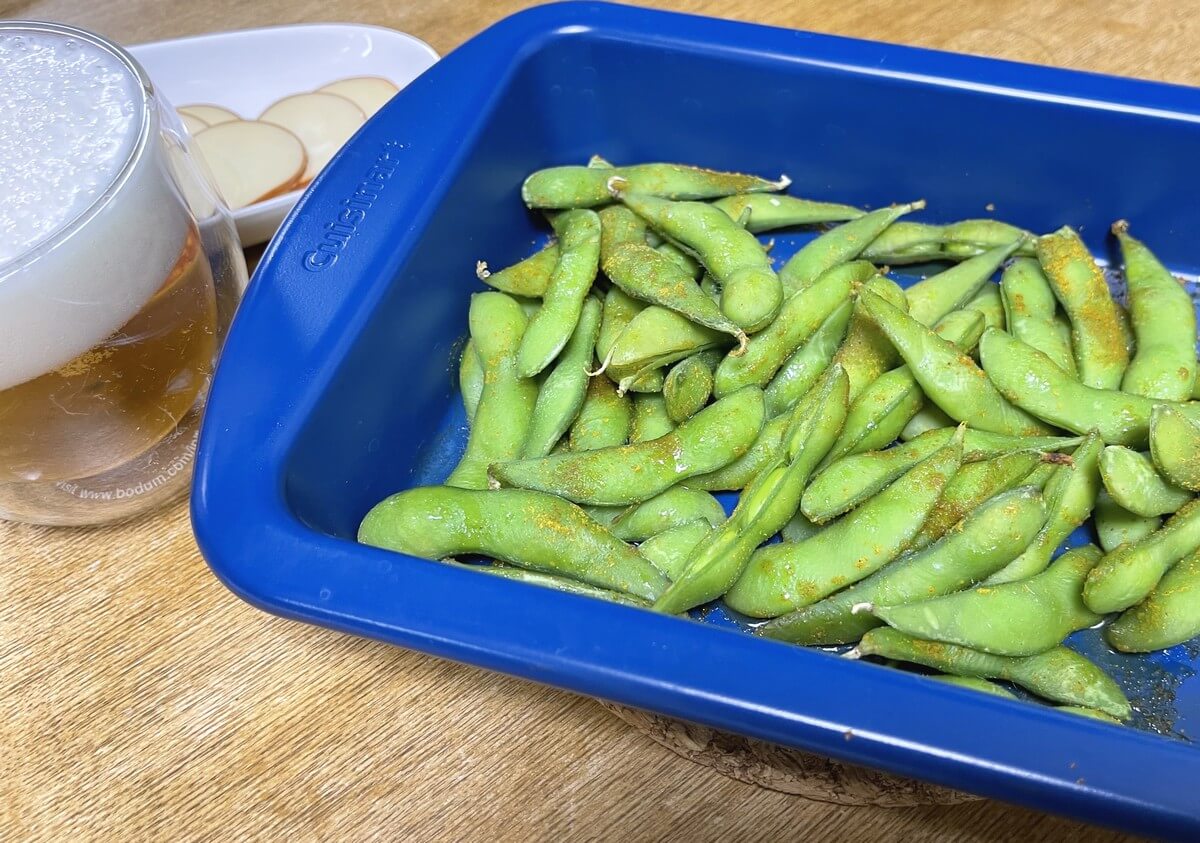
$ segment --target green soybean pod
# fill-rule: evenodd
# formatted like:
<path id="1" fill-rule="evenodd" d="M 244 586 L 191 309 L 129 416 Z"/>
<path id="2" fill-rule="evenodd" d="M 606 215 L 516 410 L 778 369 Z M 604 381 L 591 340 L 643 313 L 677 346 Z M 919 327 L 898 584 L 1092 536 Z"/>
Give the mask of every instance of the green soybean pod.
<path id="1" fill-rule="evenodd" d="M 1049 434 L 1051 429 L 1005 399 L 974 362 L 951 342 L 944 339 L 880 297 L 865 291 L 860 297 L 860 305 L 892 343 L 909 367 L 927 397 L 951 417 L 979 429 L 1015 435 L 1036 435 Z"/>
<path id="2" fill-rule="evenodd" d="M 727 465 L 713 471 L 691 477 L 684 481 L 685 485 L 692 488 L 710 491 L 738 491 L 743 489 L 770 463 L 779 455 L 790 417 L 787 413 L 765 421 L 755 440 L 745 454 Z"/>
<path id="3" fill-rule="evenodd" d="M 523 297 L 540 298 L 544 293 L 559 259 L 559 248 L 557 242 L 551 242 L 537 252 L 513 265 L 497 272 L 490 272 L 485 261 L 477 262 L 476 271 L 477 277 L 485 283 L 499 291 Z"/>
<path id="4" fill-rule="evenodd" d="M 956 592 L 973 585 L 1005 565 L 1023 550 L 1039 528 L 1046 511 L 1040 494 L 1031 487 L 1022 487 L 993 497 L 980 506 L 938 542 L 924 549 L 905 554 L 855 585 L 771 621 L 755 630 L 762 636 L 806 645 L 829 645 L 851 643 L 883 622 L 861 608 L 861 604 L 900 605 Z"/>
<path id="5" fill-rule="evenodd" d="M 940 674 L 927 677 L 930 679 L 941 683 L 955 686 L 1008 699 L 1018 699 L 1016 695 L 999 685 L 988 680 L 971 677 L 964 677 L 947 674 Z"/>
<path id="6" fill-rule="evenodd" d="M 852 206 L 806 199 L 785 195 L 753 194 L 745 193 L 717 199 L 712 204 L 736 221 L 746 216 L 745 228 L 750 232 L 757 233 L 790 227 L 847 221 L 863 217 L 865 212 Z"/>
<path id="7" fill-rule="evenodd" d="M 1104 613 L 1123 610 L 1139 602 L 1152 592 L 1164 574 L 1177 562 L 1200 547 L 1200 500 L 1193 500 L 1184 506 L 1158 530 L 1138 542 L 1121 546 L 1106 554 L 1089 576 L 1083 591 L 1084 602 L 1093 612 Z"/>
<path id="8" fill-rule="evenodd" d="M 588 370 L 593 360 L 595 342 L 599 327 L 602 305 L 598 299 L 590 296 L 585 302 L 576 328 L 554 367 L 543 381 L 539 389 L 533 415 L 521 455 L 526 458 L 544 456 L 550 453 L 578 416 L 585 400 L 589 382 Z"/>
<path id="9" fill-rule="evenodd" d="M 592 451 L 624 444 L 628 439 L 632 421 L 632 410 L 629 398 L 619 395 L 614 384 L 606 378 L 591 377 L 587 384 L 584 401 L 569 430 L 570 451 L 575 452 Z"/>
<path id="10" fill-rule="evenodd" d="M 1001 679 L 1018 685 L 1038 696 L 1057 702 L 1100 710 L 1121 720 L 1127 720 L 1132 712 L 1129 701 L 1116 683 L 1101 669 L 1083 656 L 1063 645 L 1033 656 L 1015 657 L 988 654 L 957 645 L 921 640 L 887 627 L 879 627 L 866 633 L 856 649 L 845 655 L 851 658 L 869 655 L 924 665 L 946 673 L 985 679 Z"/>
<path id="11" fill-rule="evenodd" d="M 683 200 L 708 199 L 740 193 L 772 192 L 784 189 L 791 182 L 784 176 L 777 180 L 769 180 L 755 176 L 666 163 L 649 163 L 637 165 L 605 168 L 593 168 L 581 166 L 559 166 L 539 170 L 530 175 L 522 185 L 522 199 L 528 207 L 556 209 L 596 207 L 611 202 L 610 183 L 615 177 L 627 184 L 629 190 L 668 199 Z"/>
<path id="12" fill-rule="evenodd" d="M 924 406 L 914 414 L 901 431 L 900 436 L 901 441 L 910 441 L 932 430 L 952 428 L 956 425 L 955 421 L 933 403 L 927 401 Z"/>
<path id="13" fill-rule="evenodd" d="M 925 207 L 924 200 L 883 208 L 841 225 L 821 235 L 801 248 L 780 270 L 779 279 L 786 293 L 790 295 L 812 284 L 824 273 L 833 267 L 856 259 L 863 250 L 890 225 L 901 216 Z"/>
<path id="14" fill-rule="evenodd" d="M 801 347 L 794 352 L 777 371 L 765 390 L 765 398 L 768 415 L 773 417 L 789 411 L 814 385 L 828 367 L 846 335 L 853 308 L 852 301 L 843 301 L 833 311 Z"/>
<path id="15" fill-rule="evenodd" d="M 871 383 L 886 371 L 895 367 L 901 360 L 893 345 L 881 331 L 863 307 L 862 298 L 869 293 L 874 293 L 902 310 L 908 306 L 904 292 L 894 281 L 882 276 L 870 277 L 860 288 L 845 339 L 833 359 L 845 369 L 850 385 L 850 401 L 854 402 Z"/>
<path id="16" fill-rule="evenodd" d="M 988 378 L 1007 400 L 1043 421 L 1077 433 L 1097 430 L 1107 444 L 1145 445 L 1148 439 L 1150 415 L 1155 402 L 1150 399 L 1109 389 L 1101 389 L 1085 386 L 1058 367 L 1045 355 L 1002 331 L 987 329 L 980 343 L 981 362 Z"/>
<path id="17" fill-rule="evenodd" d="M 947 485 L 909 546 L 910 551 L 920 550 L 940 539 L 985 501 L 1019 485 L 1032 485 L 1028 478 L 1042 463 L 1042 455 L 1035 452 L 1015 451 L 978 462 L 964 464 Z"/>
<path id="18" fill-rule="evenodd" d="M 896 557 L 912 541 L 946 484 L 961 464 L 963 443 L 961 430 L 950 443 L 904 474 L 883 491 L 812 538 L 802 542 L 767 545 L 754 553 L 746 570 L 724 597 L 730 608 L 752 617 L 774 617 L 810 604 L 865 577 Z"/>
<path id="19" fill-rule="evenodd" d="M 484 372 L 483 365 L 475 348 L 473 340 L 469 339 L 462 349 L 459 368 L 459 384 L 468 423 L 472 422 L 481 396 L 484 384 Z"/>
<path id="20" fill-rule="evenodd" d="M 604 208 L 597 212 L 601 228 L 599 260 L 602 268 L 606 260 L 610 260 L 619 247 L 631 244 L 645 245 L 648 228 L 645 221 L 628 209 L 618 203 Z"/>
<path id="21" fill-rule="evenodd" d="M 964 309 L 980 312 L 984 317 L 987 328 L 1006 329 L 1006 320 L 999 285 L 989 283 L 984 285 L 978 293 L 964 305 Z"/>
<path id="22" fill-rule="evenodd" d="M 599 258 L 600 228 L 599 218 L 593 211 L 577 210 L 557 215 L 552 222 L 559 237 L 559 259 L 543 296 L 543 305 L 530 320 L 517 354 L 517 368 L 522 377 L 532 377 L 547 367 L 558 355 L 573 333 L 586 297 L 596 276 Z"/>
<path id="23" fill-rule="evenodd" d="M 660 255 L 668 260 L 695 281 L 699 280 L 704 273 L 703 267 L 696 259 L 675 244 L 669 241 L 665 241 L 653 247 Z"/>
<path id="24" fill-rule="evenodd" d="M 754 441 L 763 423 L 764 410 L 761 390 L 751 387 L 719 400 L 701 411 L 669 434 L 652 441 L 577 453 L 573 447 L 572 452 L 528 460 L 498 462 L 490 465 L 489 476 L 500 486 L 534 489 L 555 494 L 581 504 L 602 505 L 630 504 L 647 500 L 688 477 L 716 470 L 744 454 Z"/>
<path id="25" fill-rule="evenodd" d="M 646 599 L 656 599 L 666 587 L 667 579 L 634 548 L 622 542 L 575 505 L 551 495 L 523 490 L 485 491 L 438 487 L 418 487 L 391 496 L 369 510 L 358 530 L 359 542 L 433 560 L 466 554 L 482 554 L 516 566 L 563 576 Z"/>
<path id="26" fill-rule="evenodd" d="M 678 613 L 718 598 L 736 581 L 756 548 L 783 528 L 796 511 L 807 478 L 835 438 L 845 414 L 848 385 L 843 370 L 834 365 L 822 378 L 811 396 L 794 410 L 781 456 L 761 472 L 743 492 L 731 517 L 697 546 L 684 569 L 655 605 L 656 610 L 668 613 Z"/>
<path id="27" fill-rule="evenodd" d="M 1200 634 L 1200 549 L 1197 549 L 1166 572 L 1152 592 L 1140 603 L 1127 610 L 1117 619 L 1105 628 L 1104 635 L 1110 645 L 1123 652 L 1148 652 L 1164 649 L 1186 641 Z"/>
<path id="28" fill-rule="evenodd" d="M 613 347 L 630 322 L 641 312 L 647 308 L 646 304 L 631 297 L 614 284 L 605 295 L 601 323 L 596 343 L 596 355 L 602 361 L 608 361 Z"/>
<path id="29" fill-rule="evenodd" d="M 841 435 L 826 457 L 826 464 L 845 455 L 881 448 L 896 440 L 925 403 L 925 396 L 910 368 L 906 365 L 884 373 L 864 389 L 852 405 Z M 956 311 L 941 319 L 934 332 L 966 352 L 977 343 L 984 329 L 984 320 L 981 314 L 971 311 Z"/>
<path id="30" fill-rule="evenodd" d="M 805 491 L 801 503 L 801 509 L 807 519 L 818 524 L 826 523 L 873 496 L 902 474 L 950 442 L 955 432 L 953 428 L 930 431 L 911 441 L 895 447 L 846 455 L 833 461 L 815 476 Z"/>
<path id="31" fill-rule="evenodd" d="M 798 542 L 810 538 L 820 532 L 820 527 L 806 518 L 802 512 L 798 511 L 779 532 L 783 541 L 792 542 Z"/>
<path id="32" fill-rule="evenodd" d="M 922 324 L 931 326 L 953 311 L 961 307 L 978 293 L 1003 263 L 1021 244 L 1022 240 L 1015 240 L 1009 244 L 991 249 L 978 256 L 970 258 L 942 272 L 928 277 L 910 286 L 905 291 L 909 315 Z"/>
<path id="33" fill-rule="evenodd" d="M 1002 570 L 988 579 L 987 585 L 995 585 L 1026 579 L 1045 570 L 1055 551 L 1069 535 L 1087 519 L 1094 508 L 1101 485 L 1099 467 L 1099 458 L 1104 442 L 1093 433 L 1074 451 L 1072 464 L 1059 465 L 1046 487 L 1047 519 L 1042 529 L 1027 550 Z"/>
<path id="34" fill-rule="evenodd" d="M 635 315 L 608 351 L 606 372 L 615 377 L 627 388 L 626 381 L 631 383 L 645 371 L 669 365 L 693 354 L 726 343 L 727 339 L 722 333 L 697 324 L 676 312 L 653 304 Z"/>
<path id="35" fill-rule="evenodd" d="M 1161 476 L 1148 456 L 1122 446 L 1107 446 L 1101 454 L 1100 463 L 1101 476 L 1105 487 L 1116 503 L 1138 516 L 1149 517 L 1174 513 L 1193 497 L 1189 492 L 1170 483 Z"/>
<path id="36" fill-rule="evenodd" d="M 668 373 L 664 381 L 663 394 L 669 416 L 675 424 L 681 423 L 692 416 L 705 406 L 712 395 L 714 382 L 713 368 L 721 358 L 719 351 L 715 356 L 711 349 L 684 359 L 673 366 Z"/>
<path id="37" fill-rule="evenodd" d="M 448 485 L 474 489 L 487 488 L 487 466 L 492 461 L 512 458 L 520 453 L 530 425 L 537 394 L 537 385 L 533 380 L 520 377 L 516 369 L 516 355 L 527 321 L 519 304 L 510 296 L 497 292 L 483 292 L 472 295 L 469 313 L 470 332 L 484 369 L 484 382 L 463 457 L 446 481 Z"/>
<path id="38" fill-rule="evenodd" d="M 939 225 L 902 221 L 894 223 L 872 242 L 864 252 L 863 257 L 873 262 L 897 265 L 939 260 L 961 260 L 979 255 L 993 248 L 1005 246 L 1016 241 L 1021 243 L 1018 250 L 1032 255 L 1032 234 L 1015 226 L 993 219 L 969 219 L 954 223 Z"/>
<path id="39" fill-rule="evenodd" d="M 1120 243 L 1123 254 L 1132 328 L 1136 341 L 1136 350 L 1121 381 L 1121 389 L 1148 397 L 1176 401 L 1188 400 L 1197 375 L 1195 308 L 1190 295 L 1146 246 L 1128 233 L 1128 222 L 1118 221 L 1112 228 Z"/>
<path id="40" fill-rule="evenodd" d="M 706 492 L 681 486 L 674 486 L 647 500 L 622 509 L 608 526 L 617 537 L 625 541 L 643 541 L 664 531 L 694 520 L 702 519 L 715 528 L 727 520 L 724 509 L 716 498 Z"/>
<path id="41" fill-rule="evenodd" d="M 1118 389 L 1129 360 L 1117 307 L 1113 300 L 1103 273 L 1077 233 L 1067 225 L 1052 234 L 1042 236 L 1035 241 L 1037 257 L 1058 299 L 1070 319 L 1072 330 L 1072 345 L 1080 381 L 1086 386 L 1102 389 Z"/>
<path id="42" fill-rule="evenodd" d="M 722 286 L 720 312 L 747 332 L 761 329 L 776 315 L 783 298 L 781 285 L 771 266 L 770 260 L 755 237 L 717 208 L 699 202 L 673 202 L 615 187 L 613 194 L 657 230 L 693 253 Z"/>
<path id="43" fill-rule="evenodd" d="M 1121 545 L 1142 540 L 1161 526 L 1161 518 L 1157 516 L 1141 516 L 1122 507 L 1113 499 L 1106 489 L 1102 488 L 1099 493 L 1094 513 L 1095 526 L 1100 545 L 1106 552 L 1114 550 Z"/>
<path id="44" fill-rule="evenodd" d="M 705 519 L 696 519 L 670 528 L 647 539 L 638 546 L 639 551 L 670 579 L 675 581 L 682 572 L 696 546 L 712 532 L 713 528 Z"/>
<path id="45" fill-rule="evenodd" d="M 986 585 L 913 603 L 870 606 L 870 612 L 893 628 L 915 637 L 955 644 L 988 653 L 1009 656 L 1031 656 L 1059 645 L 1070 633 L 1096 624 L 1102 618 L 1084 605 L 1081 598 L 1082 583 L 1101 557 L 1101 550 L 1092 544 L 1064 553 L 1044 571 L 1020 582 L 993 586 Z"/>
<path id="46" fill-rule="evenodd" d="M 1168 481 L 1179 487 L 1193 491 L 1200 491 L 1200 426 L 1190 420 L 1174 407 L 1169 405 L 1160 405 L 1153 408 L 1150 420 L 1150 448 L 1153 461 Z"/>
<path id="47" fill-rule="evenodd" d="M 731 353 L 722 360 L 715 374 L 714 393 L 720 397 L 749 385 L 766 386 L 782 364 L 808 339 L 816 332 L 835 309 L 848 300 L 853 286 L 871 277 L 876 271 L 868 262 L 854 262 L 835 267 L 825 273 L 811 285 L 788 298 L 771 324 L 751 338 L 742 354 Z"/>
<path id="48" fill-rule="evenodd" d="M 667 411 L 665 401 L 661 393 L 641 393 L 632 396 L 632 418 L 629 439 L 630 443 L 643 442 L 658 438 L 674 429 L 675 425 Z"/>
<path id="49" fill-rule="evenodd" d="M 466 564 L 444 559 L 442 563 L 460 570 L 485 574 L 537 586 L 641 608 L 649 607 L 650 603 L 645 599 L 628 594 L 596 586 L 555 574 L 498 564 Z"/>
<path id="50" fill-rule="evenodd" d="M 1008 330 L 1017 338 L 1043 353 L 1067 373 L 1074 375 L 1076 371 L 1069 331 L 1063 332 L 1061 323 L 1056 320 L 1057 301 L 1046 277 L 1037 261 L 1029 258 L 1017 258 L 1004 270 L 1000 287 Z"/>

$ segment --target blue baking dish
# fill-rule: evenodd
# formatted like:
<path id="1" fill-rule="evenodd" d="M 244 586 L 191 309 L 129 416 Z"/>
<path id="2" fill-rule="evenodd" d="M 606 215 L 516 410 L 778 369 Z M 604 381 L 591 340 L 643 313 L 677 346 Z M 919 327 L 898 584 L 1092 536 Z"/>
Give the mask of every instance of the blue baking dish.
<path id="1" fill-rule="evenodd" d="M 937 221 L 994 213 L 1036 231 L 1074 223 L 1102 254 L 1108 222 L 1125 216 L 1173 269 L 1194 275 L 1200 267 L 1200 91 L 607 4 L 574 3 L 540 7 L 508 18 L 466 43 L 410 85 L 359 132 L 302 198 L 267 251 L 234 324 L 216 379 L 198 453 L 192 516 L 201 549 L 217 574 L 236 594 L 267 611 L 854 762 L 1143 833 L 1194 839 L 1200 834 L 1200 751 L 1186 735 L 1200 713 L 1197 651 L 1181 647 L 1147 660 L 1104 662 L 1161 717 L 1157 729 L 1120 728 L 930 682 L 913 674 L 750 637 L 723 623 L 698 623 L 514 583 L 355 544 L 355 528 L 368 507 L 391 492 L 444 474 L 463 438 L 454 371 L 478 258 L 500 267 L 529 253 L 545 228 L 520 206 L 519 184 L 528 171 L 601 153 L 617 161 L 672 160 L 793 178 L 791 193 L 869 206 L 924 197 Z"/>

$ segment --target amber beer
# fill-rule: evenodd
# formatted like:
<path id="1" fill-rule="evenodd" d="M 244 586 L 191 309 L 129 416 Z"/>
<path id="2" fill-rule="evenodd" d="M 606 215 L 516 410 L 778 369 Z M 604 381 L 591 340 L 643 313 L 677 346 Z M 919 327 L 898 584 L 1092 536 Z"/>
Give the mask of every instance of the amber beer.
<path id="1" fill-rule="evenodd" d="M 13 112 L 0 121 L 0 517 L 49 524 L 83 524 L 127 517 L 187 488 L 198 425 L 220 343 L 246 274 L 229 217 L 188 151 L 187 137 L 135 62 L 117 47 L 87 32 L 51 24 L 0 22 L 0 88 Z"/>

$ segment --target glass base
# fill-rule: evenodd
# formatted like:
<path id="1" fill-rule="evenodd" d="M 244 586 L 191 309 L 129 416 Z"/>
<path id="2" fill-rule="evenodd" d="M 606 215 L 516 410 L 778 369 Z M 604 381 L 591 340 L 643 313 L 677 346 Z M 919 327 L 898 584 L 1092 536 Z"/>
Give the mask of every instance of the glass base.
<path id="1" fill-rule="evenodd" d="M 115 469 L 90 477 L 77 480 L 35 483 L 0 484 L 0 519 L 52 526 L 80 526 L 107 523 L 131 518 L 168 503 L 188 489 L 194 464 L 201 410 L 197 407 L 188 412 L 173 431 L 157 445 L 133 460 Z"/>

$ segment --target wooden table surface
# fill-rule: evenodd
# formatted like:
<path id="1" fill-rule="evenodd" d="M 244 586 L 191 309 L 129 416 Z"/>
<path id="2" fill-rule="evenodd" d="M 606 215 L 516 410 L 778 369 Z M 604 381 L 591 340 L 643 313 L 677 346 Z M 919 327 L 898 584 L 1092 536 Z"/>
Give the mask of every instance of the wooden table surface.
<path id="1" fill-rule="evenodd" d="M 1121 839 L 1116 835 L 996 802 L 908 809 L 845 807 L 809 801 L 735 782 L 662 749 L 587 699 L 265 615 L 237 600 L 209 573 L 193 542 L 183 502 L 134 522 L 109 528 L 56 530 L 0 524 L 0 838 L 229 839 L 279 837 L 302 839 L 601 839 L 1006 840 Z M 682 0 L 661 5 L 760 22 L 1200 85 L 1200 17 L 1195 0 L 887 0 L 772 2 L 764 0 Z M 424 38 L 442 54 L 525 2 L 350 0 L 335 4 L 313 0 L 0 0 L 0 16 L 60 20 L 91 28 L 125 43 L 261 25 L 340 19 L 394 27 Z"/>

